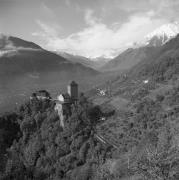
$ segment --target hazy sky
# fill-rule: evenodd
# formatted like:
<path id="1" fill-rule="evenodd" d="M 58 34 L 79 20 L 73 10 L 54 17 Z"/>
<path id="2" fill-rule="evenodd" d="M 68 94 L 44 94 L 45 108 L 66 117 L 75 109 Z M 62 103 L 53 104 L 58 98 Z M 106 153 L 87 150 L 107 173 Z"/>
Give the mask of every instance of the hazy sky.
<path id="1" fill-rule="evenodd" d="M 161 25 L 173 21 L 177 21 L 179 16 L 179 0 L 0 0 L 0 32 L 6 34 L 16 36 L 36 43 L 49 50 L 59 50 L 91 57 L 104 56 L 109 56 L 114 55 L 128 47 L 134 42 L 139 41 L 147 34 Z"/>

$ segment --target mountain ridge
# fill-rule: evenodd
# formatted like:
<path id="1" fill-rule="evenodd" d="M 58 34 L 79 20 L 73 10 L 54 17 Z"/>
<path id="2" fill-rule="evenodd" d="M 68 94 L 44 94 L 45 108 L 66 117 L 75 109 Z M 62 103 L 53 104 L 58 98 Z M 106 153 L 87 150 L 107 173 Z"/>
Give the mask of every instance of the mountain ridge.
<path id="1" fill-rule="evenodd" d="M 136 46 L 137 47 L 130 48 L 124 51 L 116 57 L 104 65 L 101 69 L 101 70 L 106 71 L 113 71 L 124 70 L 128 70 L 135 66 L 136 65 L 141 61 L 145 60 L 148 55 L 151 56 L 150 54 L 156 53 L 153 51 L 158 51 L 157 49 L 166 44 L 178 35 L 179 31 L 179 23 L 175 22 L 175 23 L 164 24 L 164 25 L 158 28 L 149 34 L 144 37 L 144 41 Z"/>
<path id="2" fill-rule="evenodd" d="M 38 72 L 45 71 L 49 72 L 52 71 L 65 70 L 66 67 L 67 69 L 66 63 L 70 67 L 80 69 L 78 68 L 83 68 L 87 70 L 85 66 L 81 65 L 78 63 L 72 64 L 70 61 L 63 57 L 52 52 L 46 50 L 42 48 L 38 45 L 32 42 L 27 41 L 11 36 L 4 36 L 6 35 L 0 37 L 0 52 L 1 50 L 0 63 L 1 67 L 0 68 L 1 75 L 6 73 L 10 74 L 11 72 L 12 71 L 18 73 L 18 74 L 22 72 Z M 95 73 L 95 70 L 91 69 L 92 72 Z M 12 68 L 8 68 L 9 65 Z M 90 72 L 90 67 L 88 69 Z M 64 69 L 63 68 L 62 66 L 64 66 Z"/>
<path id="3" fill-rule="evenodd" d="M 17 37 L 11 36 L 7 36 L 3 34 L 1 34 L 0 37 L 0 50 L 10 50 L 20 48 L 37 49 L 41 49 L 42 51 L 42 47 L 41 47 L 33 42 L 27 41 Z"/>

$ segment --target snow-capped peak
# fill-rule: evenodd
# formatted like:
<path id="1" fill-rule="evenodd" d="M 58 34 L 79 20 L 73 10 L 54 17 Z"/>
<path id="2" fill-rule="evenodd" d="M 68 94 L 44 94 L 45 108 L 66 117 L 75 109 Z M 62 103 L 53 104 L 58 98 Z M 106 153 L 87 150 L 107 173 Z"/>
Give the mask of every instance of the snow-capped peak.
<path id="1" fill-rule="evenodd" d="M 174 23 L 165 24 L 160 27 L 152 32 L 146 36 L 145 35 L 146 44 L 152 46 L 160 46 L 164 44 L 168 41 L 173 38 L 178 34 L 179 34 L 179 24 L 178 22 L 174 22 Z"/>

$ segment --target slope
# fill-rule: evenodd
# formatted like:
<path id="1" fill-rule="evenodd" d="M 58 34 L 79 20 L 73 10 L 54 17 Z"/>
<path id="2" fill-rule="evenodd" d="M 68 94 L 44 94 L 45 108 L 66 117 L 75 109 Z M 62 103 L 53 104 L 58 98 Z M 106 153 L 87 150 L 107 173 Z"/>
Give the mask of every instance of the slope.
<path id="1" fill-rule="evenodd" d="M 133 48 L 128 49 L 112 60 L 110 61 L 102 67 L 102 70 L 107 71 L 127 70 L 131 68 L 137 64 L 138 62 L 142 61 L 147 58 L 147 57 L 153 55 L 151 54 L 155 53 L 155 48 L 153 47 L 140 47 L 142 48 L 132 49 Z"/>

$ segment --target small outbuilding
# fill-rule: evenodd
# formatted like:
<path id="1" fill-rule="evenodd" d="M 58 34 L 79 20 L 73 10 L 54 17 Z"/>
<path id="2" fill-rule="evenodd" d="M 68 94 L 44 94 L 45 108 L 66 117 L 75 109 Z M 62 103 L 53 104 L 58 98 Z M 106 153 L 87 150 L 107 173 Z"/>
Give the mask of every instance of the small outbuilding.
<path id="1" fill-rule="evenodd" d="M 31 101 L 33 99 L 43 100 L 48 99 L 50 100 L 51 98 L 50 93 L 48 91 L 44 90 L 40 90 L 38 91 L 37 91 L 30 96 Z"/>

